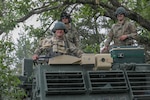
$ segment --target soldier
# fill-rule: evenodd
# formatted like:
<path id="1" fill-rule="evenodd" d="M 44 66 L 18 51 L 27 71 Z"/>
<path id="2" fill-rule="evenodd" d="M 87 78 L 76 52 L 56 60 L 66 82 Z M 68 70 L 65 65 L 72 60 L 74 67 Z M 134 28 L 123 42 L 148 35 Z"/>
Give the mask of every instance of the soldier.
<path id="1" fill-rule="evenodd" d="M 70 15 L 65 12 L 62 12 L 60 17 L 60 21 L 62 21 L 66 26 L 68 31 L 66 35 L 66 36 L 71 43 L 72 43 L 77 47 L 79 47 L 79 35 L 74 25 L 72 24 L 71 23 L 71 19 Z"/>
<path id="2" fill-rule="evenodd" d="M 136 38 L 137 34 L 136 28 L 134 24 L 130 22 L 128 22 L 126 18 L 127 14 L 127 11 L 122 7 L 118 7 L 115 13 L 115 15 L 117 18 L 118 22 L 112 26 L 112 27 L 108 35 L 108 37 L 105 43 L 105 47 L 102 49 L 102 53 L 107 52 L 108 52 L 109 48 L 108 50 L 111 41 L 113 40 L 114 42 L 114 46 L 130 46 L 134 44 L 134 41 L 132 41 Z"/>
<path id="3" fill-rule="evenodd" d="M 81 56 L 83 52 L 77 48 L 77 47 L 67 40 L 66 35 L 65 37 L 65 33 L 67 33 L 67 30 L 65 24 L 61 22 L 57 22 L 54 26 L 55 27 L 51 30 L 55 33 L 53 37 L 49 38 L 44 38 L 46 39 L 42 40 L 42 44 L 36 49 L 33 56 L 32 57 L 33 60 L 37 60 L 38 59 L 40 54 L 43 52 L 45 52 L 46 56 L 51 57 L 53 57 L 61 55 L 71 55 L 79 57 L 81 57 Z"/>

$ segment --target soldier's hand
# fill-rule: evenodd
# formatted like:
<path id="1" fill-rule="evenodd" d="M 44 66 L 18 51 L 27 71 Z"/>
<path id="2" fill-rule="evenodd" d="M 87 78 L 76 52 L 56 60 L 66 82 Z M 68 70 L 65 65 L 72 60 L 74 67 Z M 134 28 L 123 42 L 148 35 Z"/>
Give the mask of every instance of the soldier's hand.
<path id="1" fill-rule="evenodd" d="M 123 41 L 129 37 L 127 35 L 123 35 L 119 37 L 119 40 Z"/>
<path id="2" fill-rule="evenodd" d="M 35 53 L 32 57 L 33 60 L 38 60 L 39 58 L 40 57 L 36 54 Z"/>
<path id="3" fill-rule="evenodd" d="M 108 53 L 108 47 L 104 47 L 101 51 L 101 53 Z"/>

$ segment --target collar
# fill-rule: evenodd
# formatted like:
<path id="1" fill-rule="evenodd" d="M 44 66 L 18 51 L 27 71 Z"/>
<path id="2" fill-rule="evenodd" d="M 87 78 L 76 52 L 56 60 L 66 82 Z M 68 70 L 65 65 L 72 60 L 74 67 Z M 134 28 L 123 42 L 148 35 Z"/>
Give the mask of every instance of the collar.
<path id="1" fill-rule="evenodd" d="M 126 18 L 122 23 L 117 22 L 117 25 L 123 25 L 127 22 Z"/>
<path id="2" fill-rule="evenodd" d="M 64 36 L 62 37 L 56 37 L 56 35 L 53 37 L 57 40 L 64 40 Z"/>
<path id="3" fill-rule="evenodd" d="M 67 30 L 71 29 L 71 23 L 67 23 L 69 24 L 65 24 L 67 29 L 69 29 Z"/>

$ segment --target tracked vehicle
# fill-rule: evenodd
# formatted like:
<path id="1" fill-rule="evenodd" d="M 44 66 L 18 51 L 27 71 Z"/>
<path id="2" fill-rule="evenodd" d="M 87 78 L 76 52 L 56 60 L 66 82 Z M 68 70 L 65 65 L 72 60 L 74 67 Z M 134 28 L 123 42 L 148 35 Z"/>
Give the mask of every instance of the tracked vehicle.
<path id="1" fill-rule="evenodd" d="M 51 58 L 41 58 L 35 63 L 30 59 L 24 59 L 23 66 L 23 74 L 20 78 L 22 82 L 22 88 L 26 89 L 27 96 L 24 100 L 150 100 L 150 64 L 145 63 L 145 52 L 143 48 L 139 47 L 116 47 L 111 50 L 109 54 L 83 54 L 81 58 L 78 58 L 67 55 L 64 55 Z"/>

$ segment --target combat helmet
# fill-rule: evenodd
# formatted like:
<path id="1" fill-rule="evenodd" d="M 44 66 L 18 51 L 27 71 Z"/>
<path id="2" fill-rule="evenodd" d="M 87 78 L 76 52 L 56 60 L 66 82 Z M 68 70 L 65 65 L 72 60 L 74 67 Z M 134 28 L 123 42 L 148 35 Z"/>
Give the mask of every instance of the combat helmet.
<path id="1" fill-rule="evenodd" d="M 53 28 L 52 31 L 52 32 L 56 33 L 54 32 L 59 29 L 65 30 L 64 31 L 66 34 L 68 32 L 66 27 L 64 23 L 59 21 L 59 22 L 56 23 Z"/>
<path id="2" fill-rule="evenodd" d="M 62 12 L 60 16 L 60 20 L 61 22 L 63 18 L 68 18 L 69 20 L 69 22 L 70 24 L 71 20 L 70 14 L 66 13 L 67 12 Z"/>
<path id="3" fill-rule="evenodd" d="M 127 10 L 126 12 L 125 8 L 121 7 L 118 7 L 115 13 L 116 18 L 118 14 L 124 14 L 124 16 L 127 16 Z"/>

